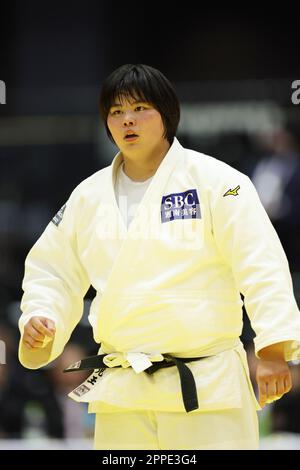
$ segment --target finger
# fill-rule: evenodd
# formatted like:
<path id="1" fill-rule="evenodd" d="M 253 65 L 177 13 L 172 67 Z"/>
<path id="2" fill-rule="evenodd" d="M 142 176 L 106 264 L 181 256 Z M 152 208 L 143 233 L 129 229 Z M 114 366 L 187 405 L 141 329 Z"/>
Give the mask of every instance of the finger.
<path id="1" fill-rule="evenodd" d="M 33 349 L 31 345 L 27 340 L 23 340 L 23 344 L 25 345 L 27 349 L 32 350 Z"/>
<path id="2" fill-rule="evenodd" d="M 267 384 L 264 382 L 258 381 L 259 397 L 259 403 L 261 407 L 264 407 L 266 403 L 267 397 Z"/>
<path id="3" fill-rule="evenodd" d="M 269 381 L 267 385 L 267 398 L 273 401 L 277 395 L 277 382 L 275 381 Z"/>
<path id="4" fill-rule="evenodd" d="M 35 348 L 42 348 L 43 346 L 43 341 L 39 341 L 32 339 L 28 338 L 30 339 L 26 340 L 30 342 L 32 347 Z"/>
<path id="5" fill-rule="evenodd" d="M 26 331 L 26 335 L 27 334 L 35 340 L 42 341 L 44 340 L 45 336 L 44 334 L 39 333 L 33 325 L 29 325 Z"/>
<path id="6" fill-rule="evenodd" d="M 278 398 L 282 396 L 285 392 L 286 393 L 284 381 L 284 378 L 280 379 L 278 379 L 276 385 L 276 395 Z"/>
<path id="7" fill-rule="evenodd" d="M 266 405 L 267 401 L 267 396 L 265 395 L 260 394 L 259 397 L 259 403 L 262 408 Z"/>
<path id="8" fill-rule="evenodd" d="M 42 318 L 41 321 L 42 324 L 46 327 L 49 332 L 51 332 L 51 338 L 52 336 L 53 338 L 56 331 L 55 324 L 52 319 Z M 49 337 L 49 334 L 48 335 Z"/>
<path id="9" fill-rule="evenodd" d="M 289 375 L 285 376 L 284 381 L 285 393 L 286 393 L 290 391 L 292 387 L 292 381 L 291 374 L 287 374 Z"/>
<path id="10" fill-rule="evenodd" d="M 36 336 L 38 334 L 34 331 L 36 330 L 30 330 L 28 329 L 24 334 L 25 339 L 31 343 L 35 342 L 39 342 L 43 343 L 45 337 L 44 335 L 40 335 L 42 336 L 42 340 L 41 338 Z"/>
<path id="11" fill-rule="evenodd" d="M 45 323 L 42 321 L 48 329 L 49 330 L 53 332 L 54 334 L 56 331 L 55 322 L 53 320 L 49 319 L 45 319 Z"/>
<path id="12" fill-rule="evenodd" d="M 43 324 L 42 320 L 38 317 L 33 317 L 32 322 L 32 326 L 40 333 L 46 336 L 54 337 L 54 332 L 49 329 Z"/>
<path id="13" fill-rule="evenodd" d="M 38 349 L 42 348 L 43 344 L 43 342 L 38 341 L 34 341 L 32 338 L 28 337 L 26 337 L 23 341 L 26 346 L 30 349 L 32 350 L 34 349 Z"/>

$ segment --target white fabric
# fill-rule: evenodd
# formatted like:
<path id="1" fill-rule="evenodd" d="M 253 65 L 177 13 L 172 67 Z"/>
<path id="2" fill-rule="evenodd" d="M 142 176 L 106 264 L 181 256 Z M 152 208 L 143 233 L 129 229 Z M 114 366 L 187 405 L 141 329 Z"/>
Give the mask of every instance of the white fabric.
<path id="1" fill-rule="evenodd" d="M 21 306 L 23 312 L 19 324 L 22 335 L 25 323 L 34 315 L 43 315 L 55 320 L 57 332 L 54 340 L 39 352 L 31 352 L 20 342 L 19 355 L 22 365 L 31 368 L 41 367 L 56 358 L 62 351 L 83 312 L 83 298 L 91 282 L 97 292 L 89 314 L 96 342 L 101 343 L 101 353 L 143 353 L 153 355 L 168 353 L 180 357 L 213 356 L 188 365 L 195 375 L 201 411 L 241 406 L 241 392 L 237 382 L 247 363 L 238 343 L 242 328 L 242 306 L 240 292 L 244 294 L 246 308 L 256 335 L 255 342 L 256 352 L 267 345 L 287 340 L 286 360 L 299 357 L 300 331 L 300 316 L 294 296 L 289 267 L 282 246 L 249 178 L 226 164 L 206 155 L 182 148 L 176 138 L 146 190 L 128 231 L 118 208 L 113 185 L 123 155 L 117 154 L 112 164 L 83 181 L 71 194 L 59 225 L 51 222 L 29 253 L 25 264 L 24 291 Z M 131 367 L 105 370 L 101 379 L 82 398 L 97 404 L 98 400 L 121 407 L 170 411 L 183 411 L 179 376 L 175 367 L 158 371 L 152 377 L 145 373 L 136 374 Z M 201 218 L 184 218 L 161 222 L 162 197 L 191 191 L 196 191 L 200 202 Z M 229 190 L 240 186 L 239 194 L 224 196 Z M 186 214 L 192 214 L 195 208 L 186 208 Z"/>
<path id="2" fill-rule="evenodd" d="M 113 406 L 103 403 L 101 411 L 96 414 L 94 448 L 100 450 L 131 449 L 168 449 L 172 450 L 189 449 L 258 449 L 258 420 L 245 374 L 241 378 L 239 386 L 243 397 L 241 407 L 222 410 L 200 412 L 196 411 L 189 413 L 155 411 L 149 410 L 133 410 Z"/>
<path id="3" fill-rule="evenodd" d="M 199 414 L 191 414 L 148 411 L 120 411 L 96 415 L 95 439 L 94 450 L 100 450 L 180 450 L 184 449 L 205 450 L 258 450 L 258 433 L 256 419 L 252 407 L 236 409 L 221 410 Z"/>
<path id="4" fill-rule="evenodd" d="M 146 180 L 142 182 L 134 181 L 125 174 L 124 169 L 124 163 L 120 165 L 120 166 L 117 172 L 115 186 L 115 191 L 119 209 L 127 228 L 128 228 L 131 222 L 134 218 L 135 214 L 139 204 L 143 197 L 153 177 L 151 177 Z"/>
<path id="5" fill-rule="evenodd" d="M 100 370 L 93 373 L 84 382 L 71 392 L 69 396 L 76 401 L 90 403 L 89 412 L 101 412 L 103 408 L 103 402 L 116 406 L 121 406 L 127 408 L 134 408 L 139 410 L 148 409 L 173 412 L 185 412 L 177 367 L 167 369 L 162 369 L 149 376 L 147 373 L 138 374 L 131 368 L 124 369 L 120 368 Z M 240 385 L 245 373 L 248 377 L 248 366 L 245 352 L 241 346 L 237 346 L 226 351 L 192 363 L 187 363 L 195 378 L 199 404 L 199 410 L 204 411 L 209 411 L 221 409 L 238 408 L 242 406 L 242 395 Z M 260 409 L 255 397 L 249 377 L 248 384 L 254 408 Z M 128 386 L 130 393 L 125 392 Z"/>

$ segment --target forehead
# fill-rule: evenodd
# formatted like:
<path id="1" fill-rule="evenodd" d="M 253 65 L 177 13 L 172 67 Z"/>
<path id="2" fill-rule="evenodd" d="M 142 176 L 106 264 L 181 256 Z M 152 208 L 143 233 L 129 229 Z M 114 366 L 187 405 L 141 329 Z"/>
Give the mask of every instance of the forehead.
<path id="1" fill-rule="evenodd" d="M 146 98 L 143 93 L 137 90 L 120 90 L 112 96 L 111 101 L 111 106 L 117 105 L 132 104 L 139 102 L 149 102 Z"/>

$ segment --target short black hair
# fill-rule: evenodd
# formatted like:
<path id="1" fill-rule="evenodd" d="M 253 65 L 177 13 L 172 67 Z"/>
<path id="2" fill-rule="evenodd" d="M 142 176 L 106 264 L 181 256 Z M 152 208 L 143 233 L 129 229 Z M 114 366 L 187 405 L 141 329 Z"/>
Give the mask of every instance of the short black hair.
<path id="1" fill-rule="evenodd" d="M 158 70 L 150 66 L 142 64 L 128 64 L 120 66 L 107 77 L 102 86 L 100 97 L 100 113 L 106 128 L 107 135 L 114 142 L 107 125 L 107 117 L 110 109 L 113 103 L 122 96 L 149 103 L 160 113 L 163 123 L 165 131 L 164 136 L 171 145 L 177 130 L 180 118 L 180 107 L 178 98 L 172 85 L 168 79 Z"/>

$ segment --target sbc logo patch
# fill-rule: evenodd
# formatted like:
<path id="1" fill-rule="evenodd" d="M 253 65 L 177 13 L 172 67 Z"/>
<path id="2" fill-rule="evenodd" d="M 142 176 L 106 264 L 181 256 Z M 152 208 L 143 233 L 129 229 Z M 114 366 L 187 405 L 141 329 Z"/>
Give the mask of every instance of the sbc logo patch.
<path id="1" fill-rule="evenodd" d="M 184 219 L 201 218 L 201 213 L 199 201 L 196 189 L 190 189 L 184 192 L 170 194 L 162 197 L 161 208 L 161 219 L 162 223 L 169 222 L 176 219 Z"/>

